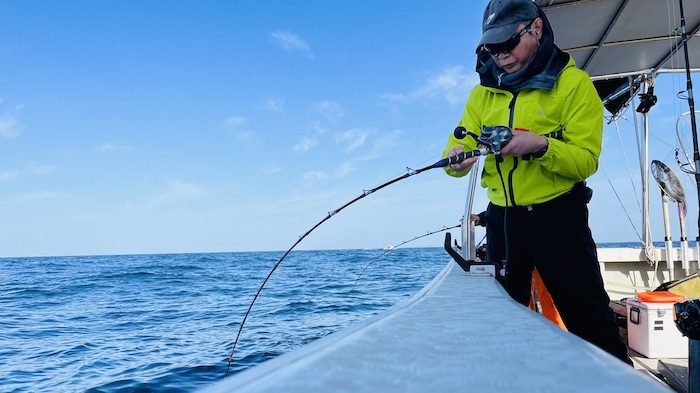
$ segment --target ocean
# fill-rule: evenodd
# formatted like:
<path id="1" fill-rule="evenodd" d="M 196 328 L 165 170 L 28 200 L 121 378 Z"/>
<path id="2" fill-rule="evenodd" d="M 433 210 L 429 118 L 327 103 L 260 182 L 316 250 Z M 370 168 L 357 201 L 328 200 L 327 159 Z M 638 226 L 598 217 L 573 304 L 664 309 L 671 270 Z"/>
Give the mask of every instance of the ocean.
<path id="1" fill-rule="evenodd" d="M 257 289 L 282 252 L 245 252 L 241 253 L 5 258 L 0 260 L 0 390 L 8 392 L 190 392 L 224 378 L 229 353 L 244 314 Z M 450 259 L 442 248 L 402 248 L 387 252 L 380 250 L 293 251 L 273 275 L 257 301 L 243 329 L 231 370 L 235 373 L 365 319 L 410 297 L 431 280 Z"/>

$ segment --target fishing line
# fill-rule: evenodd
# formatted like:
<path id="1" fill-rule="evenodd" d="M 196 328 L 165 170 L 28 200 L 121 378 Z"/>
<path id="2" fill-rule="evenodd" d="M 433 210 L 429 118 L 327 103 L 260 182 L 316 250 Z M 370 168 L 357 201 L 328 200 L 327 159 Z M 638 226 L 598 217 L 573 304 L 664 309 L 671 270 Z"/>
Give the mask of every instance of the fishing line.
<path id="1" fill-rule="evenodd" d="M 486 238 L 486 235 L 484 235 L 480 241 L 476 244 L 476 248 L 477 248 L 482 245 L 482 244 Z"/>
<path id="2" fill-rule="evenodd" d="M 350 291 L 354 290 L 354 289 L 361 278 L 370 265 L 382 257 L 389 252 L 394 250 L 408 243 L 434 234 L 461 227 L 463 224 L 459 224 L 451 227 L 443 227 L 442 229 L 431 231 L 425 234 L 417 236 L 409 240 L 404 241 L 396 245 L 390 246 L 385 249 L 378 255 L 374 258 L 368 262 L 359 275 Z"/>
<path id="3" fill-rule="evenodd" d="M 363 190 L 363 193 L 335 210 L 328 212 L 327 216 L 317 223 L 301 236 L 282 256 L 275 264 L 266 277 L 258 289 L 245 314 L 240 326 L 229 356 L 226 372 L 227 377 L 242 330 L 254 304 L 266 284 L 274 272 L 291 251 L 305 238 L 318 227 L 333 216 L 352 204 L 377 191 L 390 185 L 405 179 L 429 170 L 437 168 L 442 168 L 451 165 L 460 163 L 468 158 L 484 155 L 491 153 L 492 143 L 478 149 L 462 152 L 457 155 L 445 158 L 438 161 L 431 165 L 415 170 L 407 168 L 406 173 L 368 190 Z M 500 151 L 500 145 L 504 141 L 495 139 L 491 142 L 496 145 L 497 151 Z M 459 127 L 455 131 L 455 135 L 462 130 L 467 134 L 463 127 Z M 497 136 L 504 139 L 503 132 Z"/>

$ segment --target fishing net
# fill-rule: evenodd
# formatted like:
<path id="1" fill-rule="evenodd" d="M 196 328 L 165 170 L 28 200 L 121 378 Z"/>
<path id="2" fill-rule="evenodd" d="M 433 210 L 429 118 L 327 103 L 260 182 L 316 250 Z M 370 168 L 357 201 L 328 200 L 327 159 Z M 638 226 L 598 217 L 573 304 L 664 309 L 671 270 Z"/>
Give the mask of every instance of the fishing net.
<path id="1" fill-rule="evenodd" d="M 676 147 L 676 159 L 682 171 L 687 173 L 694 174 L 695 170 L 695 166 L 693 161 L 694 151 L 692 135 L 692 126 L 690 120 L 690 112 L 686 112 L 677 118 L 676 123 L 677 149 Z M 695 114 L 700 114 L 700 111 L 696 111 Z"/>
<path id="2" fill-rule="evenodd" d="M 684 189 L 678 177 L 672 171 L 669 167 L 662 162 L 654 159 L 651 164 L 651 172 L 660 187 L 665 194 L 682 208 L 684 217 L 686 213 L 685 208 L 686 199 L 685 198 Z"/>

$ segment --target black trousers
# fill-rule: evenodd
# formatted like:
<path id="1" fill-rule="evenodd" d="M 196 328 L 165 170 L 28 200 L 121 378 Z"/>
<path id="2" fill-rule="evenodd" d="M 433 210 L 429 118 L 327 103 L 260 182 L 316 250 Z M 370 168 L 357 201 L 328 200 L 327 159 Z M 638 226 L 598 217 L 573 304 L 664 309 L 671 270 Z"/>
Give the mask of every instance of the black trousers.
<path id="1" fill-rule="evenodd" d="M 631 365 L 626 347 L 619 334 L 614 315 L 609 306 L 609 297 L 605 291 L 598 261 L 596 247 L 589 228 L 587 202 L 590 197 L 577 192 L 570 192 L 545 203 L 528 207 L 515 207 L 505 208 L 489 204 L 487 211 L 487 257 L 489 261 L 506 261 L 505 243 L 508 243 L 505 286 L 512 298 L 525 306 L 529 304 L 532 272 L 536 267 L 569 331 Z"/>

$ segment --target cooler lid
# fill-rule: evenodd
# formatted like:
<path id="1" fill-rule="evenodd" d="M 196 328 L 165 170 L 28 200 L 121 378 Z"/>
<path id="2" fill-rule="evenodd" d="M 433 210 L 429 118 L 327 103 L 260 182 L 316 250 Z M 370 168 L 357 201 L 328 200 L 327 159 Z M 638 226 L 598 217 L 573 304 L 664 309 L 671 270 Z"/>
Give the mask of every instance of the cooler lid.
<path id="1" fill-rule="evenodd" d="M 637 293 L 637 297 L 640 301 L 648 303 L 672 303 L 681 302 L 685 301 L 685 296 L 681 295 L 667 291 L 648 291 Z"/>

